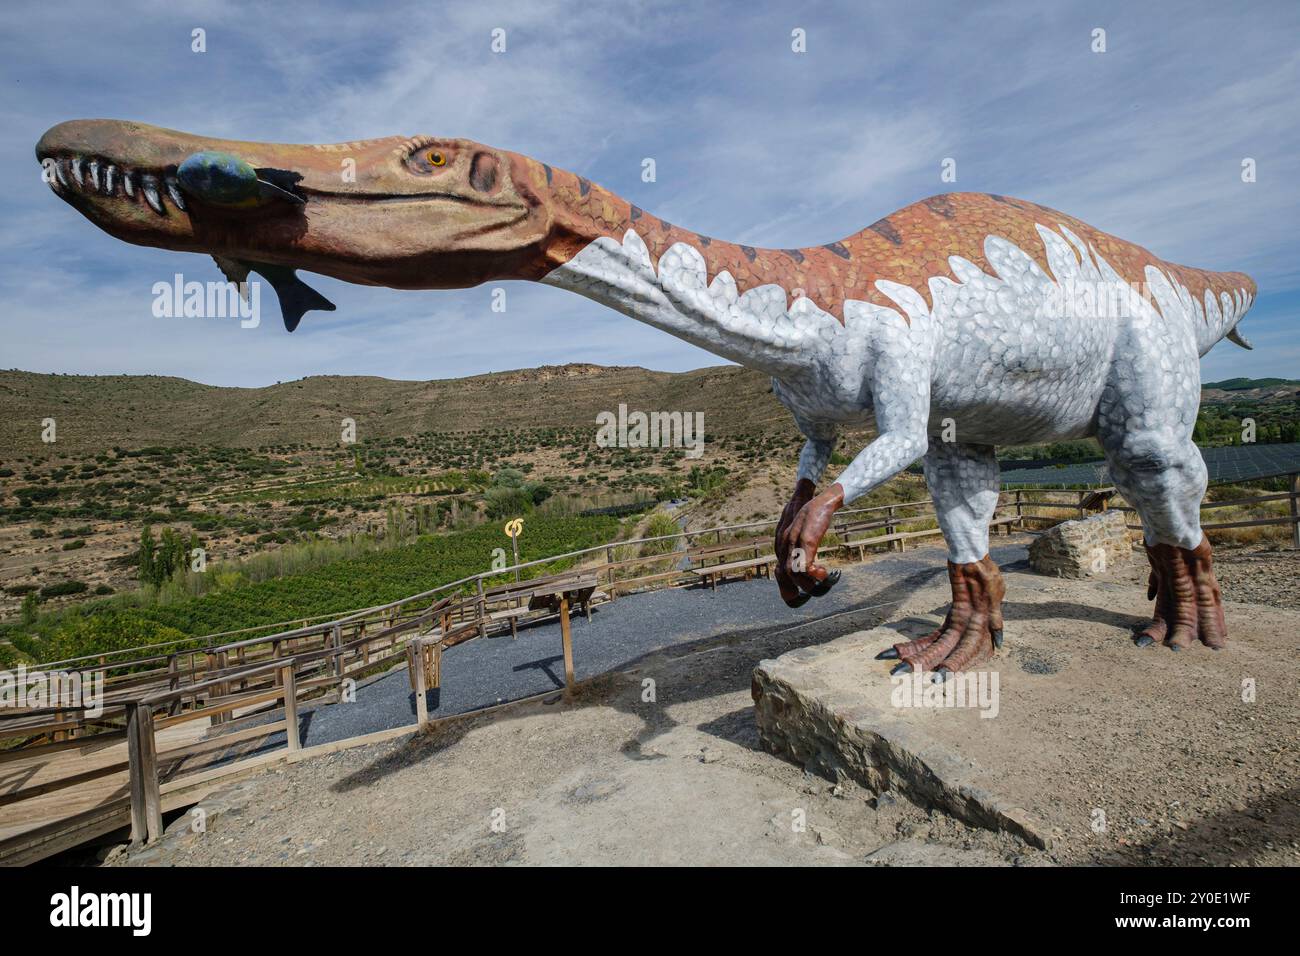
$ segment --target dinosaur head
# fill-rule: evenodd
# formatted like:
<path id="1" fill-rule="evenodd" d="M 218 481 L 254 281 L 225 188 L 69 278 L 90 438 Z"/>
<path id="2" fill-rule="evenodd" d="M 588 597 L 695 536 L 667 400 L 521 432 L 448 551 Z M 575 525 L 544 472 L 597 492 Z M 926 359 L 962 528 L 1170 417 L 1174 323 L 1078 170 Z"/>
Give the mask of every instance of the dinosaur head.
<path id="1" fill-rule="evenodd" d="M 127 121 L 80 120 L 62 123 L 45 132 L 35 150 L 46 180 L 55 192 L 107 233 L 131 243 L 212 255 L 232 279 L 253 269 L 270 279 L 285 300 L 280 281 L 298 283 L 292 271 L 304 268 L 350 282 L 406 289 L 463 288 L 498 278 L 536 278 L 546 271 L 543 247 L 551 225 L 548 206 L 528 185 L 527 158 L 462 139 L 395 137 L 325 146 L 275 144 L 213 139 Z"/>

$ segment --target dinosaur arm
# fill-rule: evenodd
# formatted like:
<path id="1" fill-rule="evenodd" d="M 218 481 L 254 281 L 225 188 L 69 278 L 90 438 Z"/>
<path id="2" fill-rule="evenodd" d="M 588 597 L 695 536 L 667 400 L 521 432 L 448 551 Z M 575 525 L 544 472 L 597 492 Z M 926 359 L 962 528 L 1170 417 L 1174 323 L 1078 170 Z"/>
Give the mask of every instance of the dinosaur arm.
<path id="1" fill-rule="evenodd" d="M 800 431 L 807 439 L 801 451 L 797 474 L 798 481 L 809 481 L 814 487 L 821 478 L 829 462 L 835 447 L 837 432 L 836 426 L 828 423 L 808 423 L 796 417 L 796 423 Z"/>

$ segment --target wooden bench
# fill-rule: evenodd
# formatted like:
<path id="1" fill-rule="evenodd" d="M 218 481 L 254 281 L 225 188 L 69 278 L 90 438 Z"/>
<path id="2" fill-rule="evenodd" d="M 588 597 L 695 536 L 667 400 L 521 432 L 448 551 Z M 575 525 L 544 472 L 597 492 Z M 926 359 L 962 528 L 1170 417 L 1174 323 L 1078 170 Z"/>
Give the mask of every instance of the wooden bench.
<path id="1" fill-rule="evenodd" d="M 841 547 L 858 549 L 859 560 L 865 560 L 865 548 L 887 544 L 892 551 L 894 542 L 898 542 L 900 551 L 905 549 L 905 543 L 909 540 L 943 534 L 940 528 L 909 532 L 901 532 L 853 540 L 844 540 Z M 1010 534 L 1011 526 L 1022 522 L 1019 516 L 998 517 L 990 522 L 989 527 L 994 531 L 1001 528 L 1005 534 Z"/>
<path id="2" fill-rule="evenodd" d="M 558 611 L 560 591 L 569 592 L 573 605 L 581 605 L 587 619 L 591 620 L 591 605 L 594 601 L 606 598 L 605 594 L 597 589 L 595 575 L 590 573 L 570 573 L 526 580 L 485 590 L 482 600 L 484 625 L 492 625 L 503 621 L 508 622 L 513 639 L 518 637 L 518 621 L 522 618 L 540 619 Z M 508 606 L 488 610 L 489 605 L 504 603 Z"/>
<path id="3" fill-rule="evenodd" d="M 747 581 L 757 573 L 770 578 L 772 566 L 777 562 L 774 554 L 756 558 L 692 568 L 690 572 L 709 584 L 712 589 L 716 590 L 717 579 L 733 574 L 742 574 Z"/>

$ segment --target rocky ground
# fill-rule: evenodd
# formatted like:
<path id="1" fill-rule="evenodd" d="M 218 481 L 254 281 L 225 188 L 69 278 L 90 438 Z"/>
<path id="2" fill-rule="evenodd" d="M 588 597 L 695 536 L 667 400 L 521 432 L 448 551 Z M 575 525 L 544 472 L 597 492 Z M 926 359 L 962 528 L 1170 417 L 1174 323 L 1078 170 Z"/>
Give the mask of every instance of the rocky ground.
<path id="1" fill-rule="evenodd" d="M 1237 547 L 1218 547 L 1215 554 L 1216 574 L 1225 600 L 1300 610 L 1300 552 L 1274 544 Z"/>

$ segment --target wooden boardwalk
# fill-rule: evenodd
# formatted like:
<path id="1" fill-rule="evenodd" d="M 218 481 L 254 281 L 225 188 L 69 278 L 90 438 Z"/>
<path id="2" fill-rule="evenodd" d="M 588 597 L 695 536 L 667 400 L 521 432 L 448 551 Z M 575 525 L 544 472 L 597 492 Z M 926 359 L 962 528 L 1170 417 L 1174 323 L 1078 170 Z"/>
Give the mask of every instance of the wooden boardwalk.
<path id="1" fill-rule="evenodd" d="M 0 864 L 9 865 L 45 856 L 130 824 L 129 801 L 128 743 L 122 734 L 107 734 L 89 737 L 81 744 L 72 741 L 53 752 L 0 754 Z M 272 735 L 285 730 L 283 721 L 230 733 L 209 735 L 209 721 L 196 719 L 157 730 L 161 784 L 177 797 L 184 791 L 193 802 L 188 784 L 216 783 L 220 775 L 204 773 L 258 751 Z M 166 788 L 169 780 L 187 786 Z"/>

